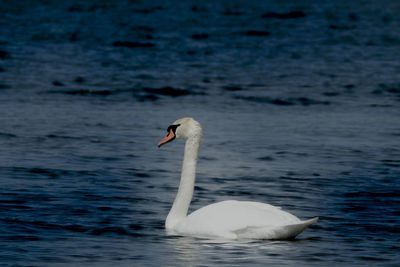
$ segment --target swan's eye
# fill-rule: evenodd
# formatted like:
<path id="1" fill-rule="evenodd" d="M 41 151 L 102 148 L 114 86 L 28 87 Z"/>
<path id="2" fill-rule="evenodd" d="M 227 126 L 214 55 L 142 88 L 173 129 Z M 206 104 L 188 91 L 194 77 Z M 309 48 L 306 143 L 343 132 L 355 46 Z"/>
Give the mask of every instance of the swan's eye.
<path id="1" fill-rule="evenodd" d="M 167 132 L 171 132 L 169 131 L 172 130 L 174 134 L 175 134 L 177 127 L 181 125 L 179 124 L 175 124 L 177 125 L 170 125 L 167 130 Z"/>

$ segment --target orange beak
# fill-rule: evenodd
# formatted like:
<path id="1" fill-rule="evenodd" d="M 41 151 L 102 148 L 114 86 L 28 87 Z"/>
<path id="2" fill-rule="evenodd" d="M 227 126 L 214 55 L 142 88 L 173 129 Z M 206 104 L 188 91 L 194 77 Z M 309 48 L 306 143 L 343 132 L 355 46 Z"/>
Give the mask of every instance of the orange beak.
<path id="1" fill-rule="evenodd" d="M 175 139 L 175 135 L 173 130 L 171 129 L 170 129 L 166 137 L 165 137 L 158 143 L 158 147 L 160 147 L 165 144 Z"/>

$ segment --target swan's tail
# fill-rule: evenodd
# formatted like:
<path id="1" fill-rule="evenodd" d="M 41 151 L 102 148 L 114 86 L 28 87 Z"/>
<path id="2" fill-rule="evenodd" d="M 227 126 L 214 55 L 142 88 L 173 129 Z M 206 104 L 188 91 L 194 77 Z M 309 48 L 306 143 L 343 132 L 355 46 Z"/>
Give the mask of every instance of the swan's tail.
<path id="1" fill-rule="evenodd" d="M 311 219 L 294 224 L 281 226 L 272 226 L 252 227 L 248 227 L 238 230 L 234 232 L 237 236 L 238 239 L 259 239 L 282 240 L 293 239 L 302 232 L 309 226 L 317 222 L 319 217 L 316 217 Z"/>
<path id="2" fill-rule="evenodd" d="M 283 239 L 292 239 L 294 238 L 302 232 L 309 226 L 317 222 L 319 218 L 317 217 L 295 224 L 283 226 L 283 232 L 285 232 L 285 236 Z M 282 238 L 278 238 L 276 239 L 280 239 Z"/>

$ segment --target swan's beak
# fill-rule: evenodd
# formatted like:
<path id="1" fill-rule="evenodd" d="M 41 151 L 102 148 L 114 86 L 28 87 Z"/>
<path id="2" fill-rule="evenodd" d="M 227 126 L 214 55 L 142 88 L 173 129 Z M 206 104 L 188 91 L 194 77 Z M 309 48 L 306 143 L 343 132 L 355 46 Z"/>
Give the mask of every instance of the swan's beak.
<path id="1" fill-rule="evenodd" d="M 166 137 L 165 137 L 158 143 L 158 147 L 160 147 L 165 144 L 169 142 L 170 142 L 175 139 L 175 134 L 173 130 L 174 129 L 169 129 L 169 131 Z"/>

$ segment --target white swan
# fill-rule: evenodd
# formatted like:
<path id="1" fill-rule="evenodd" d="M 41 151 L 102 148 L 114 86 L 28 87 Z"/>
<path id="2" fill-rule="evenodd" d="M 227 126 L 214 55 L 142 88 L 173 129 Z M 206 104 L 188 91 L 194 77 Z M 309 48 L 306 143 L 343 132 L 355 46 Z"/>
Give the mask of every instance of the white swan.
<path id="1" fill-rule="evenodd" d="M 291 239 L 298 235 L 310 225 L 317 221 L 318 217 L 309 220 L 303 221 L 291 214 L 271 205 L 257 202 L 239 201 L 232 200 L 224 201 L 209 205 L 199 209 L 188 215 L 187 214 L 190 203 L 192 199 L 194 188 L 197 160 L 202 134 L 202 130 L 200 124 L 192 118 L 183 118 L 176 121 L 168 127 L 168 135 L 158 143 L 159 147 L 177 138 L 186 140 L 180 184 L 174 203 L 166 219 L 165 226 L 168 232 L 180 235 L 200 237 L 207 237 L 229 239 Z"/>

